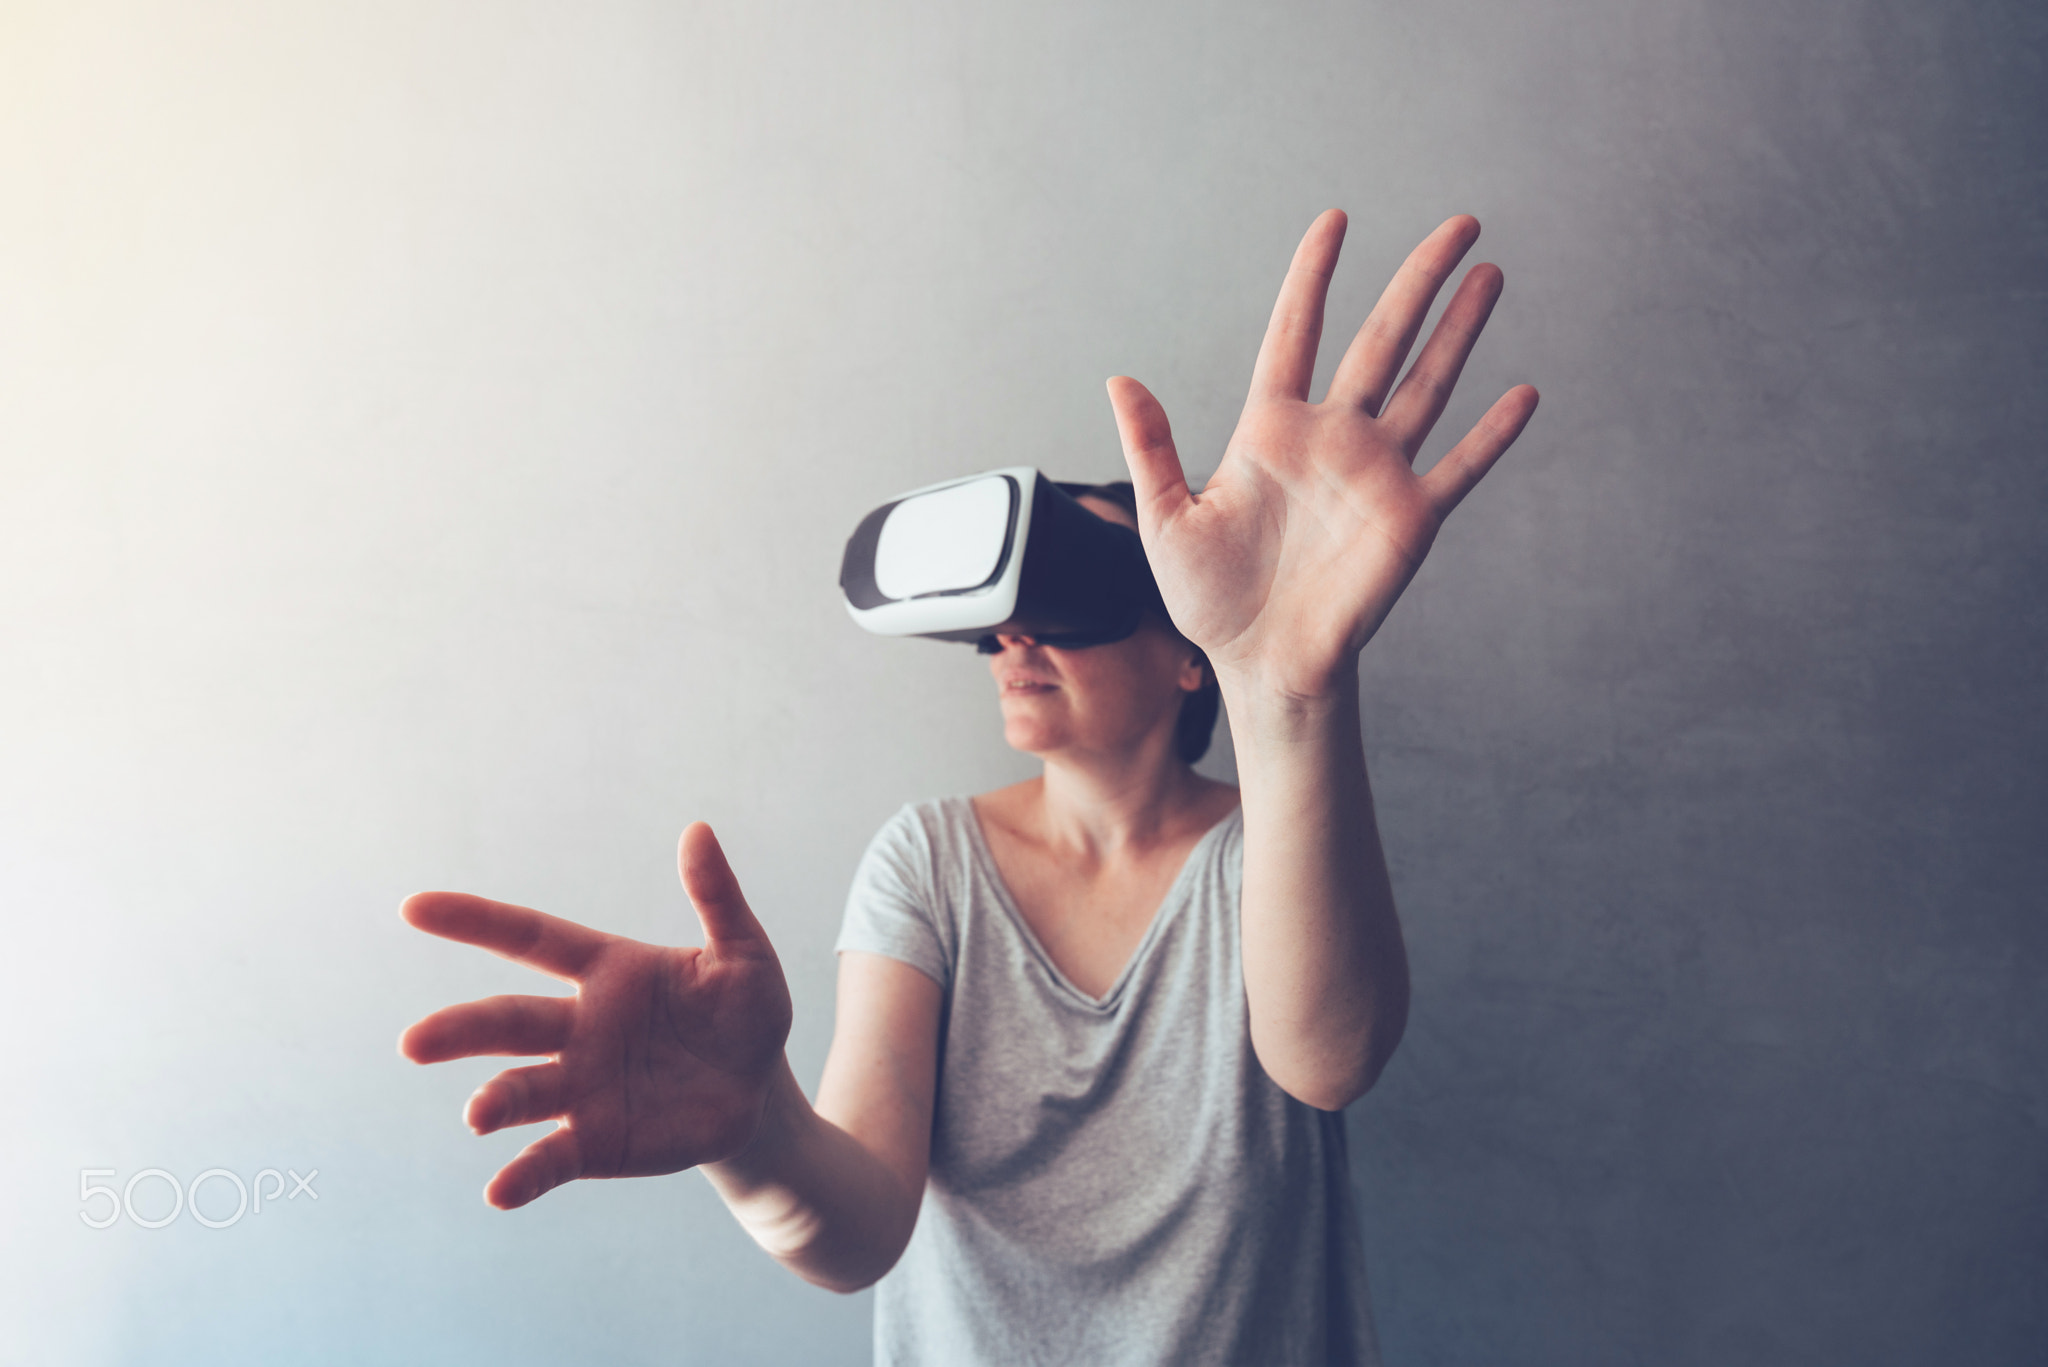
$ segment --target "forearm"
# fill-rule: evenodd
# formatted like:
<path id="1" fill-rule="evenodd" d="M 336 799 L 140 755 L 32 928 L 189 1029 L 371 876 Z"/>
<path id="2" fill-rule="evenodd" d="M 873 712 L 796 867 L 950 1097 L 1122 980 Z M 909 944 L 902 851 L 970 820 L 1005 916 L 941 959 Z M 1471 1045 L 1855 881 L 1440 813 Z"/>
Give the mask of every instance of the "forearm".
<path id="1" fill-rule="evenodd" d="M 1363 750 L 1355 663 L 1314 698 L 1287 697 L 1248 678 L 1219 674 L 1230 717 L 1244 811 L 1242 930 L 1244 975 L 1254 1048 L 1268 1074 L 1292 1096 L 1323 1109 L 1338 1109 L 1373 1086 L 1405 1028 L 1409 989 L 1406 953 L 1375 821 Z"/>
<path id="2" fill-rule="evenodd" d="M 815 1284 L 843 1293 L 863 1289 L 889 1270 L 909 1240 L 922 1195 L 850 1133 L 821 1116 L 808 1102 L 785 1061 L 773 1085 L 755 1141 L 733 1158 L 703 1166 L 704 1173 L 750 1236 L 779 1262 Z"/>

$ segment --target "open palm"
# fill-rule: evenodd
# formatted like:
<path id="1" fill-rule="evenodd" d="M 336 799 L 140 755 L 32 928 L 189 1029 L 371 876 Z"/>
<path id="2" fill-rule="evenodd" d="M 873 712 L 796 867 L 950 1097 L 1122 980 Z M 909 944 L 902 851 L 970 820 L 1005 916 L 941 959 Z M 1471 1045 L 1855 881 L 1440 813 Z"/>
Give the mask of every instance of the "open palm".
<path id="1" fill-rule="evenodd" d="M 558 1127 L 514 1157 L 486 1186 L 488 1202 L 508 1210 L 579 1177 L 625 1177 L 666 1173 L 729 1157 L 752 1140 L 789 1029 L 791 1002 L 775 951 L 748 907 L 711 831 L 700 823 L 685 832 L 678 855 L 682 878 L 707 934 L 701 949 L 657 946 L 599 932 L 540 912 L 458 893 L 426 892 L 407 899 L 401 914 L 423 931 L 485 948 L 578 985 L 572 997 L 500 996 L 438 1010 L 405 1031 L 399 1045 L 405 1057 L 424 1063 L 481 1055 L 547 1055 L 548 1062 L 506 1070 L 484 1085 L 470 1100 L 465 1117 L 478 1134 L 553 1119 Z"/>
<path id="2" fill-rule="evenodd" d="M 1177 627 L 1223 671 L 1250 672 L 1285 694 L 1308 697 L 1325 691 L 1375 632 L 1424 559 L 1443 520 L 1520 433 L 1536 407 L 1537 392 L 1525 384 L 1502 396 L 1464 439 L 1422 476 L 1412 467 L 1502 289 L 1502 272 L 1488 264 L 1469 271 L 1405 380 L 1392 387 L 1436 295 L 1478 235 L 1479 223 L 1467 215 L 1448 220 L 1419 245 L 1397 273 L 1341 361 L 1323 403 L 1308 403 L 1326 296 L 1347 221 L 1334 209 L 1315 221 L 1294 256 L 1259 354 L 1245 410 L 1216 473 L 1199 495 L 1189 491 L 1163 408 L 1138 381 L 1118 376 L 1109 390 L 1137 495 L 1140 531 L 1167 606 Z"/>

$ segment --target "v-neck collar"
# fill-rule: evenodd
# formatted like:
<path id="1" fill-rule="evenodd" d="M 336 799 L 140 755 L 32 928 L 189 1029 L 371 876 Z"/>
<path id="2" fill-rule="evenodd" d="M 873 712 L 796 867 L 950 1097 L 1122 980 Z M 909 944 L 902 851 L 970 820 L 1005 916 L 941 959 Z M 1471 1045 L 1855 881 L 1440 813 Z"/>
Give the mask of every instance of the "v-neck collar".
<path id="1" fill-rule="evenodd" d="M 1077 1004 L 1099 1013 L 1113 1012 L 1127 986 L 1163 932 L 1162 927 L 1174 917 L 1187 898 L 1187 889 L 1209 848 L 1241 810 L 1241 805 L 1234 807 L 1202 834 L 1189 852 L 1161 903 L 1155 908 L 1142 937 L 1103 996 L 1094 998 L 1069 980 L 1040 941 L 1013 898 L 985 837 L 972 797 L 953 798 L 966 827 L 974 855 L 997 900 L 1019 936 L 1056 985 Z"/>

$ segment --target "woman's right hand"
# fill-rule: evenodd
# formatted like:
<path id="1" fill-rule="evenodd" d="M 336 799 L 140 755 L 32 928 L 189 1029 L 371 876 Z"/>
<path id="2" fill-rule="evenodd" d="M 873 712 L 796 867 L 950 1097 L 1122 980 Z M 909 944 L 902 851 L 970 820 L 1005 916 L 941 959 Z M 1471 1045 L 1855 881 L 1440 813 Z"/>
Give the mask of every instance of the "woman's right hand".
<path id="1" fill-rule="evenodd" d="M 422 931 L 485 948 L 577 985 L 572 997 L 501 996 L 442 1009 L 414 1024 L 399 1040 L 400 1053 L 420 1064 L 481 1055 L 547 1055 L 548 1062 L 506 1070 L 479 1089 L 467 1104 L 466 1120 L 478 1134 L 553 1119 L 556 1130 L 526 1148 L 492 1178 L 483 1195 L 493 1206 L 511 1210 L 572 1179 L 659 1175 L 732 1157 L 747 1147 L 757 1130 L 791 1023 L 791 1001 L 777 956 L 747 904 L 710 828 L 699 822 L 684 832 L 679 849 L 680 876 L 706 933 L 703 948 L 662 947 L 604 933 L 536 911 L 458 893 L 422 892 L 403 903 L 402 915 Z"/>

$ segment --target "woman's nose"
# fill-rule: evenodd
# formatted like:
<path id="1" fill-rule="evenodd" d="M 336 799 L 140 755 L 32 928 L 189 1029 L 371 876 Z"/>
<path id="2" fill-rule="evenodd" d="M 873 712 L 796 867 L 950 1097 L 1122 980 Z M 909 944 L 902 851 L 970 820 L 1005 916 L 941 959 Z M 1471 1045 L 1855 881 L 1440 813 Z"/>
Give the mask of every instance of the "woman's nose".
<path id="1" fill-rule="evenodd" d="M 1028 648 L 1037 644 L 1035 638 L 1029 635 L 1013 633 L 991 633 L 980 638 L 977 642 L 977 651 L 982 655 L 994 656 L 1003 654 L 1013 645 Z"/>

